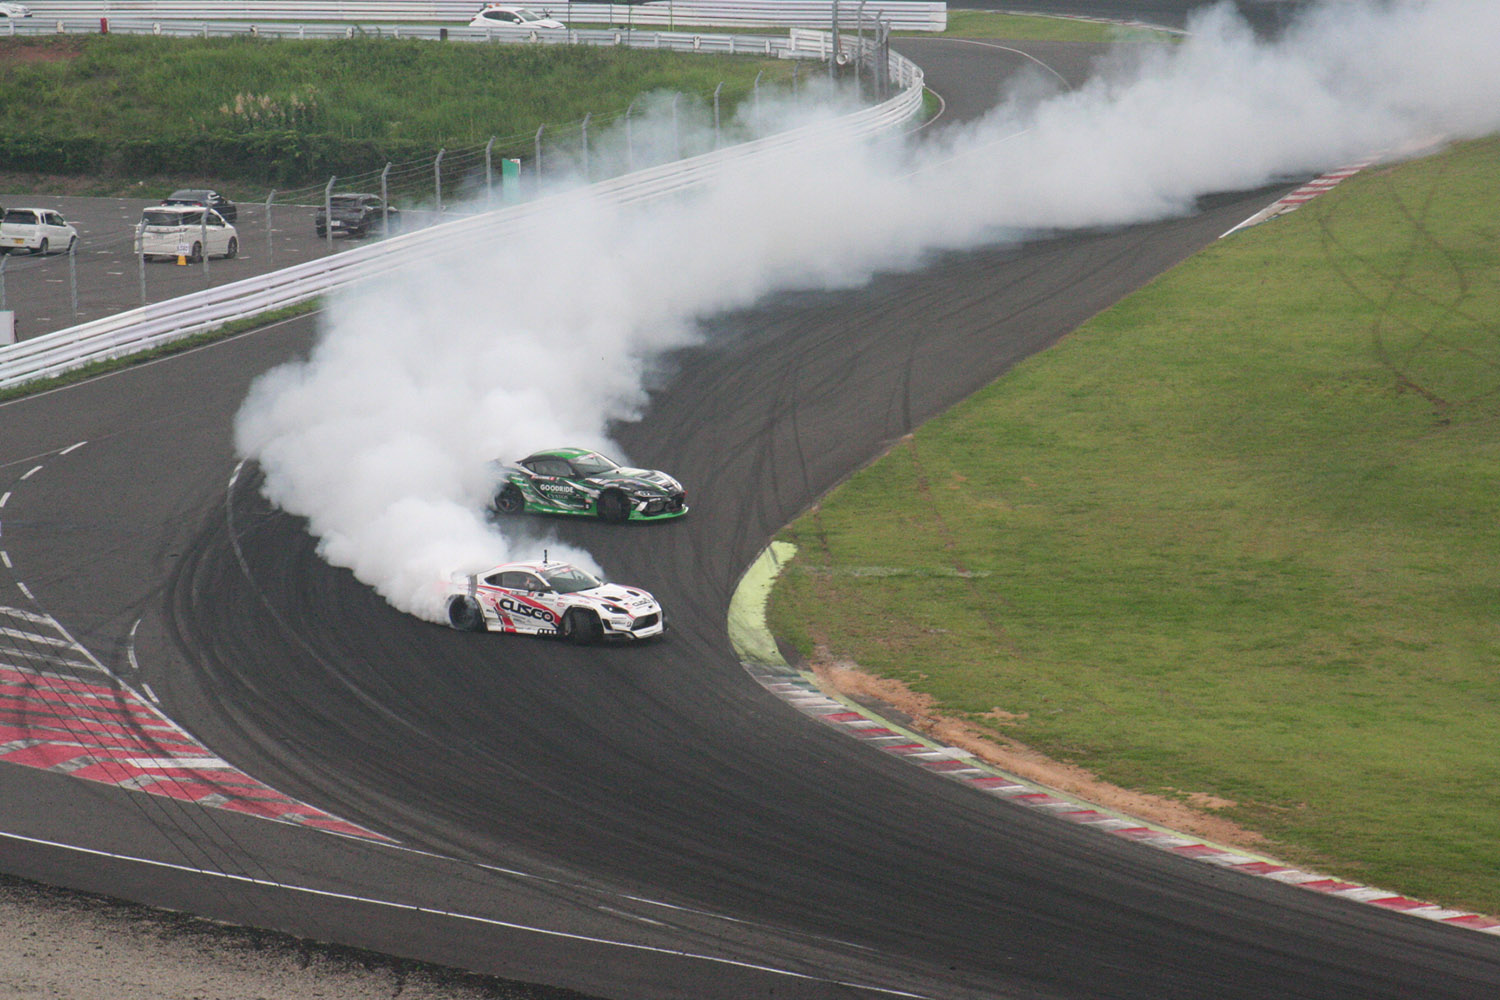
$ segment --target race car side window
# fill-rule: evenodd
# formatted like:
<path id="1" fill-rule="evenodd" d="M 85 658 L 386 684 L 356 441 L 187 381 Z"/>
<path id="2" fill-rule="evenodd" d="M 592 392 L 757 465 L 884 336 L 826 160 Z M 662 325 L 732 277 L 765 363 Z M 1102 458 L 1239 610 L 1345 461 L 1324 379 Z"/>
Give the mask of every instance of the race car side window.
<path id="1" fill-rule="evenodd" d="M 532 464 L 533 471 L 538 475 L 554 477 L 564 477 L 570 475 L 571 467 L 565 461 L 551 460 L 538 460 Z"/>
<path id="2" fill-rule="evenodd" d="M 531 578 L 529 574 L 519 571 L 509 571 L 497 574 L 499 581 L 498 586 L 512 590 L 526 590 L 531 589 L 528 585 Z"/>

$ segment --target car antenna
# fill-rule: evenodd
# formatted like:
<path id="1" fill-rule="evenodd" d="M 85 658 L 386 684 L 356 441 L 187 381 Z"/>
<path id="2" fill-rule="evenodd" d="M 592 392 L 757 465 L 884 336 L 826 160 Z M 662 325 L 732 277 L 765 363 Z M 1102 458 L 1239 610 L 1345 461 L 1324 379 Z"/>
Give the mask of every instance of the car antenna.
<path id="1" fill-rule="evenodd" d="M 543 563 L 545 564 L 549 561 L 548 556 L 548 550 L 544 547 Z"/>

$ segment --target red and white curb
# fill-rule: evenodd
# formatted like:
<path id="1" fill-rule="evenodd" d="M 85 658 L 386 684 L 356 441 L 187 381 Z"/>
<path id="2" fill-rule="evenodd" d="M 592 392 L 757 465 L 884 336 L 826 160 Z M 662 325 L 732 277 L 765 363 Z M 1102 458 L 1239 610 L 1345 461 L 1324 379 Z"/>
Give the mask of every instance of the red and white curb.
<path id="1" fill-rule="evenodd" d="M 1375 157 L 1371 157 L 1326 173 L 1310 181 L 1223 233 L 1220 238 L 1226 237 L 1238 231 L 1293 211 L 1380 160 Z"/>
<path id="2" fill-rule="evenodd" d="M 731 602 L 729 634 L 744 667 L 767 690 L 801 712 L 885 753 L 895 755 L 929 772 L 1020 805 L 1048 813 L 1066 821 L 1230 871 L 1270 879 L 1336 897 L 1414 916 L 1500 936 L 1500 919 L 1444 907 L 1384 890 L 1282 865 L 1271 859 L 1215 844 L 1088 803 L 1011 774 L 978 760 L 970 751 L 937 743 L 884 719 L 864 707 L 825 694 L 811 676 L 786 664 L 764 624 L 765 599 L 778 572 L 796 549 L 787 543 L 777 542 L 764 551 L 742 580 Z"/>
<path id="3" fill-rule="evenodd" d="M 390 842 L 388 838 L 301 803 L 252 778 L 223 761 L 133 690 L 118 681 L 51 617 L 12 607 L 0 607 L 0 761 L 44 770 L 143 793 L 360 838 Z"/>

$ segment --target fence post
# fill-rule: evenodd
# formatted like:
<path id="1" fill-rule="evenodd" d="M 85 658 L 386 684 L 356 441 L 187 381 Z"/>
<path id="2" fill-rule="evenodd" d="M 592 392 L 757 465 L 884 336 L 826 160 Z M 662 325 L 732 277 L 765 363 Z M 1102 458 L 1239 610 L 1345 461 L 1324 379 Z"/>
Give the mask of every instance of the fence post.
<path id="1" fill-rule="evenodd" d="M 714 133 L 715 137 L 714 148 L 717 149 L 721 147 L 720 116 L 720 96 L 723 85 L 722 80 L 716 87 L 713 95 L 714 115 Z"/>
<path id="2" fill-rule="evenodd" d="M 145 306 L 147 302 L 146 269 L 146 256 L 143 249 L 137 254 L 139 286 L 141 305 Z M 138 234 L 143 234 L 143 228 L 144 227 L 138 225 Z M 143 245 L 143 235 L 142 236 L 141 235 Z"/>
<path id="3" fill-rule="evenodd" d="M 441 147 L 435 159 L 434 166 L 436 205 L 436 211 L 440 216 L 443 210 L 442 197 L 441 170 L 441 163 L 446 150 Z"/>
<path id="4" fill-rule="evenodd" d="M 273 220 L 272 206 L 276 190 L 272 188 L 266 200 L 266 215 L 267 257 L 268 265 L 274 260 Z"/>
<path id="5" fill-rule="evenodd" d="M 839 19 L 839 0 L 833 0 L 832 5 L 830 43 L 831 47 L 829 55 L 829 78 L 831 82 L 836 79 L 837 61 L 840 48 Z"/>
<path id="6" fill-rule="evenodd" d="M 382 232 L 382 238 L 390 235 L 389 220 L 390 209 L 388 195 L 388 177 L 391 166 L 391 162 L 386 162 L 381 174 Z"/>
<path id="7" fill-rule="evenodd" d="M 760 114 L 760 105 L 759 86 L 764 70 L 758 71 L 752 85 L 753 97 L 753 111 L 758 121 Z"/>
<path id="8" fill-rule="evenodd" d="M 633 172 L 633 142 L 631 118 L 636 101 L 634 99 L 626 109 L 625 116 L 626 160 L 626 173 Z"/>
<path id="9" fill-rule="evenodd" d="M 857 9 L 856 19 L 857 35 L 857 43 L 855 59 L 855 81 L 857 87 L 860 80 L 860 65 L 863 60 L 864 54 L 863 27 L 863 13 L 867 0 L 860 0 Z"/>
<path id="10" fill-rule="evenodd" d="M 336 176 L 331 176 L 325 187 L 324 198 L 324 204 L 325 238 L 328 250 L 332 252 L 333 221 L 331 207 L 331 192 L 336 180 Z"/>
<path id="11" fill-rule="evenodd" d="M 75 325 L 78 320 L 78 296 L 76 262 L 76 239 L 69 242 L 68 250 L 70 285 L 70 302 L 73 321 Z"/>
<path id="12" fill-rule="evenodd" d="M 201 263 L 205 286 L 208 285 L 210 277 L 209 268 L 210 249 L 207 238 L 206 216 L 210 208 L 207 204 L 204 204 L 200 217 Z"/>
<path id="13" fill-rule="evenodd" d="M 0 310 L 5 310 L 6 306 L 5 281 L 4 275 L 8 254 L 0 254 Z"/>
<path id="14" fill-rule="evenodd" d="M 492 149 L 496 137 L 491 136 L 485 147 L 485 173 L 486 207 L 491 207 L 493 202 L 492 176 L 493 178 Z"/>
<path id="15" fill-rule="evenodd" d="M 545 124 L 538 127 L 535 138 L 535 166 L 537 189 L 540 192 L 540 188 L 542 173 L 542 136 Z"/>
<path id="16" fill-rule="evenodd" d="M 682 154 L 681 147 L 678 110 L 678 106 L 680 98 L 680 93 L 674 93 L 672 103 L 672 121 L 674 144 L 674 159 L 681 159 Z"/>
<path id="17" fill-rule="evenodd" d="M 582 137 L 582 150 L 583 176 L 585 180 L 588 180 L 590 173 L 590 166 L 588 136 L 588 128 L 591 117 L 591 112 L 587 112 L 583 120 L 581 129 Z"/>

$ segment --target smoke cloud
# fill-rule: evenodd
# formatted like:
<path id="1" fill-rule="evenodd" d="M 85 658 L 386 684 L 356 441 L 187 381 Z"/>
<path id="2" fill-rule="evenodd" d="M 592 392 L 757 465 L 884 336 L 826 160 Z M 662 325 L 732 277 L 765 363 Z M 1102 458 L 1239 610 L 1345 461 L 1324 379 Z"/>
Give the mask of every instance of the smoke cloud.
<path id="1" fill-rule="evenodd" d="M 1312 173 L 1374 154 L 1396 156 L 1416 143 L 1489 134 L 1500 128 L 1500 6 L 1483 0 L 1411 0 L 1393 3 L 1332 2 L 1311 11 L 1275 42 L 1257 40 L 1226 6 L 1198 16 L 1181 45 L 1121 47 L 1086 85 L 1066 93 L 1040 78 L 1014 82 L 991 115 L 969 128 L 893 151 L 889 142 L 798 153 L 724 178 L 691 195 L 628 209 L 571 199 L 542 227 L 483 256 L 416 262 L 378 285 L 334 297 L 311 357 L 279 368 L 258 379 L 237 418 L 236 447 L 264 469 L 266 496 L 286 511 L 307 517 L 326 560 L 351 570 L 400 609 L 440 621 L 439 581 L 503 561 L 552 554 L 591 566 L 587 553 L 567 551 L 536 518 L 491 525 L 483 513 L 495 484 L 491 462 L 562 443 L 594 447 L 628 462 L 606 435 L 610 422 L 635 419 L 646 403 L 645 378 L 662 354 L 694 342 L 699 320 L 784 289 L 855 287 L 877 270 L 913 267 L 932 252 L 1019 238 L 1030 231 L 1131 223 L 1191 212 L 1198 196 Z M 806 120 L 806 105 L 778 116 Z"/>

